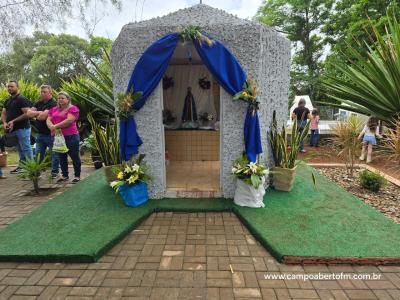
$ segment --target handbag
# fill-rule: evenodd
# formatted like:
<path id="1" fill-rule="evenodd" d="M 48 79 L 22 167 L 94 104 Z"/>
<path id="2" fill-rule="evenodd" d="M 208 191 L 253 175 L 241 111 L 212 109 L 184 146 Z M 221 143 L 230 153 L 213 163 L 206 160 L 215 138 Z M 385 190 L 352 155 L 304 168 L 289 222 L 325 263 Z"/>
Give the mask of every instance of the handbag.
<path id="1" fill-rule="evenodd" d="M 4 138 L 4 143 L 5 147 L 15 147 L 18 143 L 18 137 L 13 133 L 5 133 Z"/>
<path id="2" fill-rule="evenodd" d="M 65 139 L 60 130 L 57 130 L 55 136 L 52 151 L 59 153 L 67 153 L 69 150 L 66 145 L 66 143 Z"/>

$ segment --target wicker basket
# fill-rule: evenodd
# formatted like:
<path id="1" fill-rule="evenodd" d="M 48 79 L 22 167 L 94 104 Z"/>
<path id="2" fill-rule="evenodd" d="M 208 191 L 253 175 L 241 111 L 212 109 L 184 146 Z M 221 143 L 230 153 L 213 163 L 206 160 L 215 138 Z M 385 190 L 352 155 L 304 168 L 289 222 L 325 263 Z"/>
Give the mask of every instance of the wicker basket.
<path id="1" fill-rule="evenodd" d="M 0 153 L 0 167 L 7 167 L 7 153 Z"/>

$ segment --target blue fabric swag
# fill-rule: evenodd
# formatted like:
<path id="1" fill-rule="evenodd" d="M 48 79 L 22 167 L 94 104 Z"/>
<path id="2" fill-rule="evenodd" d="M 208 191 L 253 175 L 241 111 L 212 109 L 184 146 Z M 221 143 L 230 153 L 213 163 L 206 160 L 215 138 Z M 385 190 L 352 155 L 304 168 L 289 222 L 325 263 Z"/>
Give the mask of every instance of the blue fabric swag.
<path id="1" fill-rule="evenodd" d="M 232 53 L 221 43 L 217 40 L 213 39 L 215 43 L 211 46 L 205 43 L 200 43 L 196 40 L 194 43 L 197 51 L 203 62 L 219 83 L 229 94 L 234 95 L 243 90 L 243 85 L 247 77 L 244 71 Z M 262 153 L 261 139 L 258 113 L 256 112 L 247 111 L 244 127 L 244 135 L 245 149 L 247 157 L 251 162 L 256 162 L 257 156 L 258 154 Z"/>
<path id="2" fill-rule="evenodd" d="M 135 91 L 140 91 L 144 94 L 134 103 L 134 110 L 138 110 L 144 105 L 146 100 L 163 77 L 175 49 L 179 40 L 179 33 L 172 33 L 158 40 L 148 47 L 137 63 L 130 78 L 127 89 L 127 94 L 133 87 Z M 138 154 L 138 148 L 143 143 L 137 132 L 136 125 L 134 118 L 130 116 L 127 121 L 120 121 L 120 145 L 122 160 L 127 161 L 134 155 Z"/>
<path id="3" fill-rule="evenodd" d="M 137 63 L 128 84 L 127 93 L 133 87 L 135 91 L 140 91 L 144 94 L 134 105 L 134 109 L 138 110 L 144 105 L 146 100 L 164 76 L 171 58 L 179 40 L 179 33 L 173 33 L 165 36 L 152 44 L 144 53 Z M 213 39 L 214 43 L 211 47 L 204 43 L 200 44 L 196 39 L 194 42 L 195 47 L 199 55 L 206 66 L 219 83 L 229 94 L 234 95 L 242 90 L 247 76 L 233 54 L 218 41 Z M 262 153 L 261 141 L 258 112 L 247 112 L 244 127 L 244 131 L 245 147 L 247 156 L 250 161 L 255 162 L 258 154 Z M 136 124 L 132 116 L 126 121 L 121 121 L 120 130 L 121 153 L 123 160 L 129 160 L 131 156 L 138 153 L 138 148 L 142 142 L 136 131 Z"/>

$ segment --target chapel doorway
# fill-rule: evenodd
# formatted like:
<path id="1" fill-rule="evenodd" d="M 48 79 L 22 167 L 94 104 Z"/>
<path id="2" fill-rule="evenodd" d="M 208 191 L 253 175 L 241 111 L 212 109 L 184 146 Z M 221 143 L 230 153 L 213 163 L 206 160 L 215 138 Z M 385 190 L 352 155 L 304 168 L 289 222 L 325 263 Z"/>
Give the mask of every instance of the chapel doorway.
<path id="1" fill-rule="evenodd" d="M 188 43 L 178 45 L 170 61 L 169 66 L 163 79 L 163 117 L 165 140 L 166 170 L 166 179 L 167 197 L 195 197 L 199 198 L 220 196 L 220 87 L 199 57 L 193 45 Z"/>

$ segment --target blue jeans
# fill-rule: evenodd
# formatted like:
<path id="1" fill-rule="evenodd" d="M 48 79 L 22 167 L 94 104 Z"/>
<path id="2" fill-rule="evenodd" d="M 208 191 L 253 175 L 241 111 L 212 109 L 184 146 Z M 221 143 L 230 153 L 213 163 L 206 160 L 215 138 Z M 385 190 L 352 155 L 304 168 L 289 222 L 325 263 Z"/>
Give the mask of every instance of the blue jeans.
<path id="1" fill-rule="evenodd" d="M 31 128 L 25 128 L 23 129 L 18 129 L 12 132 L 18 139 L 18 143 L 16 146 L 19 156 L 19 167 L 21 162 L 26 160 L 27 158 L 31 158 L 33 155 L 33 153 L 30 141 L 31 132 Z"/>
<path id="2" fill-rule="evenodd" d="M 1 166 L 0 168 L 0 177 L 4 176 L 3 175 L 3 172 Z"/>
<path id="3" fill-rule="evenodd" d="M 298 121 L 298 130 L 300 133 L 303 132 L 304 129 L 307 124 L 307 120 L 300 120 L 302 121 Z M 304 150 L 304 141 L 303 139 L 300 143 L 300 149 L 301 151 Z"/>
<path id="4" fill-rule="evenodd" d="M 319 129 L 311 129 L 310 145 L 312 146 L 316 146 L 318 145 L 319 135 Z"/>
<path id="5" fill-rule="evenodd" d="M 52 174 L 58 174 L 59 170 L 59 160 L 58 156 L 54 153 L 52 153 L 52 149 L 54 140 L 54 137 L 50 135 L 42 134 L 39 133 L 36 138 L 36 154 L 35 152 L 36 158 L 39 154 L 41 162 L 44 158 L 46 154 L 46 150 L 48 147 L 52 161 L 51 166 L 52 164 Z"/>
<path id="6" fill-rule="evenodd" d="M 80 138 L 79 134 L 74 135 L 64 136 L 66 143 L 66 145 L 69 150 L 67 153 L 57 153 L 59 158 L 62 173 L 63 177 L 68 177 L 68 155 L 71 157 L 73 165 L 74 171 L 74 176 L 76 177 L 80 177 L 81 169 L 80 148 L 79 149 Z"/>

